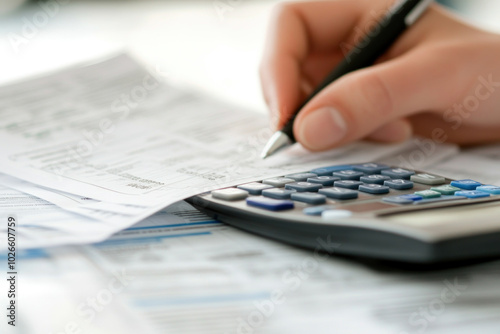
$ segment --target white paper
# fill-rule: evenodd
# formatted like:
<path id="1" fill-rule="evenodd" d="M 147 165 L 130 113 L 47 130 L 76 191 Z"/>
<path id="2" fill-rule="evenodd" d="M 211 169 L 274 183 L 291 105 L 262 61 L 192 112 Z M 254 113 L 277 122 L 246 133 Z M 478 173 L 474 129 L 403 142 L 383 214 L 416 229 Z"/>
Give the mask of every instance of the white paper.
<path id="1" fill-rule="evenodd" d="M 69 294 L 74 303 L 68 305 L 68 310 L 75 310 L 78 304 L 95 295 L 100 285 L 90 284 L 93 288 L 82 294 L 80 287 L 87 286 L 87 280 L 94 282 L 97 277 L 113 278 L 113 273 L 123 272 L 134 279 L 113 301 L 112 309 L 117 311 L 127 309 L 142 319 L 143 325 L 153 326 L 159 333 L 183 333 L 187 334 L 212 333 L 234 334 L 247 333 L 336 333 L 405 334 L 422 333 L 441 334 L 498 333 L 500 296 L 498 288 L 500 261 L 436 271 L 403 270 L 373 262 L 359 262 L 336 257 L 318 258 L 310 251 L 292 247 L 252 235 L 218 223 L 199 213 L 185 204 L 179 203 L 100 244 L 49 251 L 52 261 L 59 264 L 59 276 L 65 276 Z M 65 323 L 84 319 L 70 312 L 58 313 L 40 312 L 36 306 L 43 302 L 49 310 L 54 308 L 48 296 L 53 292 L 41 287 L 36 297 L 23 293 L 30 317 L 25 319 L 33 329 L 30 334 L 39 334 L 36 324 L 44 317 L 46 322 Z M 280 296 L 275 303 L 270 301 L 273 295 Z M 99 288 L 106 289 L 106 278 Z M 120 318 L 109 314 L 109 320 Z M 36 280 L 31 278 L 28 283 L 33 284 Z"/>
<path id="2" fill-rule="evenodd" d="M 360 143 L 322 154 L 312 154 L 296 146 L 279 156 L 263 161 L 257 157 L 271 133 L 263 116 L 219 103 L 205 97 L 166 86 L 124 55 L 91 66 L 71 68 L 48 76 L 4 87 L 0 91 L 0 103 L 5 106 L 0 113 L 0 142 L 4 143 L 0 151 L 0 171 L 45 187 L 102 201 L 147 206 L 159 209 L 176 201 L 207 190 L 315 167 L 339 163 L 372 161 L 398 150 L 401 146 Z"/>

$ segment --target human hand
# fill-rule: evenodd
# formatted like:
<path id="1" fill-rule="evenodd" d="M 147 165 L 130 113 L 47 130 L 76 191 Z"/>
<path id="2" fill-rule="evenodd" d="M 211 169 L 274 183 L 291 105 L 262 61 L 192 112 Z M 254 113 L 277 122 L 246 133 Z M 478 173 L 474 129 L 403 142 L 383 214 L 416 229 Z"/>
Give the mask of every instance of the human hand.
<path id="1" fill-rule="evenodd" d="M 403 141 L 414 134 L 460 144 L 475 144 L 500 140 L 500 35 L 486 32 L 466 24 L 437 5 L 431 5 L 428 11 L 396 41 L 394 45 L 373 66 L 350 73 L 332 83 L 310 101 L 300 112 L 294 124 L 294 133 L 297 141 L 313 152 L 337 147 L 362 138 L 385 142 Z M 264 96 L 269 106 L 277 128 L 281 128 L 310 93 L 346 54 L 346 48 L 353 46 L 363 37 L 394 2 L 386 0 L 334 0 L 328 1 L 281 4 L 276 10 L 272 19 L 265 51 L 260 71 Z"/>

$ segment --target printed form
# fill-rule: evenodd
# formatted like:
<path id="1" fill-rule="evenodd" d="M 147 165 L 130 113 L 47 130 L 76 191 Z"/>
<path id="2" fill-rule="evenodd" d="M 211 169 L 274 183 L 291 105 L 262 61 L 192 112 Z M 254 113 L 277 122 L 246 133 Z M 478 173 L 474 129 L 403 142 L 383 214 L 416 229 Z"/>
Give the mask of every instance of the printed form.
<path id="1" fill-rule="evenodd" d="M 154 327 L 141 333 L 230 334 L 306 333 L 435 334 L 467 334 L 475 332 L 483 334 L 497 334 L 500 322 L 499 261 L 433 271 L 402 270 L 375 262 L 364 262 L 332 256 L 318 257 L 311 251 L 293 247 L 246 233 L 213 220 L 184 203 L 180 202 L 98 244 L 46 250 L 44 258 L 24 262 L 25 277 L 22 288 L 31 292 L 21 294 L 20 301 L 29 317 L 25 320 L 27 334 L 59 332 L 71 321 L 85 332 L 110 332 L 108 325 L 119 318 L 118 325 L 136 318 L 136 327 L 120 328 L 120 333 L 139 333 L 136 329 L 139 325 Z M 100 301 L 109 283 L 115 281 L 118 275 L 124 283 L 124 288 L 113 294 L 113 303 L 96 305 L 101 312 L 94 311 L 88 302 L 90 296 Z M 57 311 L 60 299 L 68 300 L 65 308 Z M 51 289 L 39 289 L 41 280 Z M 55 269 L 39 269 L 43 263 Z M 50 281 L 42 279 L 51 272 Z"/>

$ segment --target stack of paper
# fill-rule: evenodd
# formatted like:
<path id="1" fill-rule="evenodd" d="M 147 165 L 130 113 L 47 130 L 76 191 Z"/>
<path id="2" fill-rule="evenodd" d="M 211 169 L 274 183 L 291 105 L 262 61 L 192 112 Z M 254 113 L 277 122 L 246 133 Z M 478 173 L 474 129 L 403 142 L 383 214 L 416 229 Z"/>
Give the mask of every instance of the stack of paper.
<path id="1" fill-rule="evenodd" d="M 360 143 L 321 154 L 310 154 L 297 145 L 280 155 L 263 161 L 257 157 L 270 135 L 265 116 L 235 108 L 195 93 L 168 86 L 160 73 L 149 73 L 126 54 L 84 66 L 77 66 L 42 77 L 28 80 L 0 88 L 0 159 L 1 209 L 2 216 L 18 216 L 18 234 L 23 241 L 18 246 L 25 248 L 99 241 L 149 216 L 176 201 L 210 190 L 325 165 L 371 161 L 400 156 L 415 149 L 415 142 L 392 146 Z M 433 154 L 426 159 L 427 165 L 456 151 L 454 147 L 436 145 Z"/>

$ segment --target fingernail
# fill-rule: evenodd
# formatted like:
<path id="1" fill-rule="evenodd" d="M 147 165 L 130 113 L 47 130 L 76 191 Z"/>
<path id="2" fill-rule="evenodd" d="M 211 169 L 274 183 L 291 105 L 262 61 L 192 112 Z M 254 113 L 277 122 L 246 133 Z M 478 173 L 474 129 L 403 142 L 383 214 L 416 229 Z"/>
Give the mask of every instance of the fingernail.
<path id="1" fill-rule="evenodd" d="M 299 137 L 305 146 L 311 149 L 318 150 L 323 150 L 333 146 L 341 140 L 345 135 L 347 130 L 346 123 L 340 113 L 336 109 L 329 107 L 325 107 L 314 111 L 304 118 L 299 126 Z"/>

